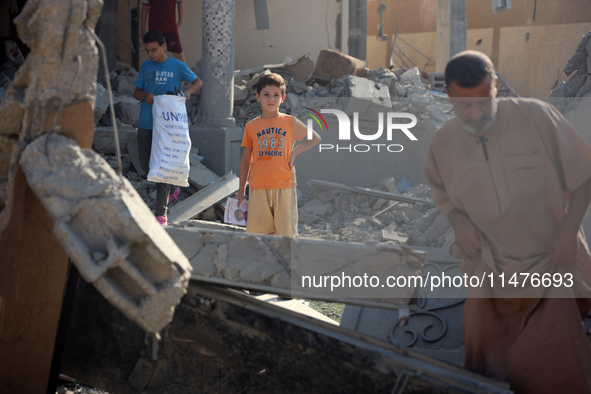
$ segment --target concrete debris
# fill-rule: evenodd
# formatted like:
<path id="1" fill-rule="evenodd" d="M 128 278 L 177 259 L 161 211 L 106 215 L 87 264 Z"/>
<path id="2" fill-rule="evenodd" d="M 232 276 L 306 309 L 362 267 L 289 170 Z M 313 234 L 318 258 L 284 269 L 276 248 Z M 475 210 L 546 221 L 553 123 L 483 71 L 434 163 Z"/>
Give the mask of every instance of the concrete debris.
<path id="1" fill-rule="evenodd" d="M 50 134 L 34 140 L 23 152 L 20 161 L 29 184 L 54 221 L 54 233 L 84 279 L 95 286 L 106 298 L 128 317 L 149 333 L 158 333 L 171 321 L 175 307 L 185 293 L 191 269 L 189 262 L 173 241 L 159 224 L 128 181 L 118 176 L 98 154 L 89 149 L 82 150 L 73 140 L 56 134 Z"/>
<path id="2" fill-rule="evenodd" d="M 121 122 L 137 127 L 139 119 L 140 111 L 140 101 L 130 96 L 120 96 L 115 98 L 114 99 L 114 105 L 116 118 L 120 120 Z M 111 122 L 110 114 L 108 111 L 101 120 L 101 123 L 104 124 L 102 120 L 106 117 L 106 121 L 107 125 Z"/>
<path id="3" fill-rule="evenodd" d="M 356 233 L 355 238 L 361 235 L 368 238 L 363 245 L 352 243 L 317 242 L 313 240 L 198 229 L 174 226 L 167 228 L 168 233 L 190 260 L 193 267 L 192 280 L 244 289 L 250 289 L 298 297 L 347 300 L 355 304 L 380 304 L 388 308 L 408 304 L 414 293 L 414 286 L 395 288 L 374 288 L 346 286 L 340 287 L 322 286 L 306 282 L 307 278 L 323 278 L 336 272 L 343 276 L 360 277 L 369 272 L 377 276 L 399 275 L 407 276 L 420 274 L 427 253 L 413 251 L 409 248 L 392 246 L 377 245 L 368 233 L 357 228 L 343 229 L 343 233 Z"/>
<path id="4" fill-rule="evenodd" d="M 344 242 L 373 242 L 389 244 L 415 246 L 450 246 L 454 241 L 454 234 L 447 217 L 438 209 L 428 205 L 411 204 L 411 202 L 391 201 L 372 194 L 376 192 L 393 195 L 385 191 L 388 185 L 395 189 L 395 181 L 393 177 L 387 177 L 371 188 L 362 190 L 372 190 L 370 194 L 359 193 L 353 189 L 331 190 L 317 185 L 309 199 L 304 198 L 300 200 L 299 229 L 300 237 L 313 239 L 334 240 Z M 432 193 L 429 185 L 419 184 L 407 188 L 406 192 L 397 196 L 424 201 L 431 201 Z"/>
<path id="5" fill-rule="evenodd" d="M 386 178 L 382 178 L 379 182 L 379 186 L 381 186 L 385 187 L 387 192 L 394 193 L 398 193 L 398 191 L 396 188 L 396 181 L 394 177 L 384 177 Z"/>
<path id="6" fill-rule="evenodd" d="M 98 152 L 108 155 L 116 155 L 117 152 L 115 142 L 114 131 L 113 127 L 105 127 L 97 126 L 95 130 L 93 141 L 93 149 Z M 122 154 L 128 154 L 130 148 L 129 146 L 130 142 L 137 144 L 137 138 L 136 140 L 137 133 L 136 129 L 128 125 L 122 127 L 118 127 L 119 146 Z M 137 145 L 131 149 L 137 150 Z"/>
<path id="7" fill-rule="evenodd" d="M 245 103 L 246 101 L 249 97 L 249 89 L 244 86 L 236 86 L 235 84 L 234 89 L 234 105 L 238 105 L 239 106 Z"/>
<path id="8" fill-rule="evenodd" d="M 562 112 L 576 129 L 580 131 L 588 129 L 589 100 L 582 99 L 591 97 L 591 32 L 588 32 L 581 40 L 575 52 L 568 62 L 564 69 L 565 74 L 570 77 L 567 82 L 563 81 L 550 93 L 550 102 Z M 582 102 L 586 104 L 579 110 L 580 114 L 573 114 L 573 120 L 569 117 L 568 113 L 578 108 Z M 560 100 L 563 98 L 571 98 L 568 100 Z"/>
<path id="9" fill-rule="evenodd" d="M 169 209 L 168 220 L 171 223 L 178 223 L 178 222 L 191 219 L 222 201 L 238 192 L 239 182 L 239 178 L 231 172 L 210 185 L 177 204 Z M 216 215 L 214 215 L 211 210 L 208 214 L 209 220 L 215 220 Z"/>
<path id="10" fill-rule="evenodd" d="M 315 74 L 321 78 L 338 79 L 346 75 L 352 75 L 365 76 L 366 72 L 366 63 L 363 61 L 354 57 L 329 49 L 320 50 L 316 64 L 315 70 Z"/>
<path id="11" fill-rule="evenodd" d="M 323 202 L 319 199 L 312 199 L 305 204 L 301 209 L 302 212 L 319 217 L 326 217 L 333 213 L 333 208 L 332 204 Z"/>
<path id="12" fill-rule="evenodd" d="M 107 89 L 97 82 L 96 87 L 97 85 L 96 99 L 94 105 L 94 124 L 98 124 L 103 115 L 108 111 L 109 105 L 109 97 Z"/>
<path id="13" fill-rule="evenodd" d="M 338 78 L 320 80 L 318 72 L 313 75 L 309 55 L 305 55 L 296 60 L 286 59 L 285 63 L 260 66 L 245 70 L 235 71 L 235 87 L 234 115 L 239 126 L 260 115 L 260 106 L 256 99 L 255 85 L 262 75 L 275 72 L 283 76 L 287 83 L 287 99 L 279 110 L 301 117 L 305 116 L 304 106 L 313 107 L 310 100 L 322 100 L 322 106 L 342 110 L 349 113 L 358 112 L 361 118 L 375 118 L 377 112 L 392 111 L 413 113 L 429 129 L 438 127 L 454 113 L 446 98 L 432 93 L 415 67 L 409 70 L 368 69 L 357 59 L 344 59 L 358 71 L 344 73 Z M 351 242 L 371 242 L 397 244 L 440 245 L 445 242 L 444 232 L 418 227 L 418 222 L 431 220 L 425 216 L 427 208 L 412 203 L 418 201 L 431 201 L 431 191 L 427 185 L 415 185 L 402 195 L 396 187 L 396 179 L 387 176 L 371 189 L 383 194 L 362 196 L 358 193 L 370 190 L 333 190 L 317 187 L 312 195 L 299 197 L 299 213 L 300 233 L 305 237 Z M 117 114 L 121 145 L 124 156 L 124 169 L 132 163 L 136 172 L 124 173 L 149 207 L 154 203 L 154 185 L 145 181 L 143 172 L 139 166 L 136 137 L 131 130 L 139 115 L 139 104 L 131 95 L 130 89 L 125 89 L 137 76 L 137 71 L 131 69 L 120 72 L 111 79 L 117 104 Z M 171 202 L 169 209 L 169 223 L 190 219 L 206 219 L 219 222 L 225 196 L 202 200 L 206 188 L 219 178 L 199 161 L 195 153 L 191 160 L 190 188 L 182 189 L 179 202 Z M 107 156 L 115 154 L 109 111 L 107 109 L 102 116 L 95 137 L 94 149 Z M 194 95 L 186 105 L 192 124 L 198 120 L 198 95 Z M 319 60 L 327 67 L 339 68 L 327 61 L 336 54 L 328 50 Z M 382 230 L 387 227 L 397 234 L 395 238 L 384 236 Z M 388 199 L 393 195 L 401 195 L 407 202 Z M 359 219 L 365 225 L 357 225 L 352 222 Z M 95 117 L 99 108 L 98 103 L 95 107 Z M 101 86 L 97 90 L 104 93 Z M 337 53 L 339 59 L 344 58 Z"/>
<path id="14" fill-rule="evenodd" d="M 407 112 L 415 114 L 420 122 L 427 122 L 427 129 L 438 128 L 453 115 L 453 110 L 445 95 L 437 94 L 422 80 L 416 67 L 409 70 L 401 69 L 391 71 L 385 68 L 373 69 L 366 69 L 363 62 L 331 50 L 321 52 L 317 61 L 315 74 L 310 79 L 304 80 L 292 73 L 293 68 L 285 64 L 262 66 L 235 72 L 235 85 L 236 99 L 233 113 L 239 125 L 243 125 L 250 120 L 260 115 L 260 106 L 256 99 L 254 86 L 262 74 L 276 72 L 283 76 L 287 83 L 287 99 L 280 107 L 280 111 L 303 118 L 306 113 L 305 107 L 313 107 L 314 99 L 322 99 L 318 107 L 338 109 L 346 112 L 352 116 L 354 112 L 358 112 L 361 119 L 375 120 L 376 112 L 394 111 L 399 112 Z M 335 74 L 321 73 L 322 66 L 333 70 Z M 335 59 L 343 62 L 335 63 Z"/>
<path id="15" fill-rule="evenodd" d="M 220 177 L 206 167 L 199 161 L 191 161 L 190 165 L 189 180 L 188 178 L 189 183 L 199 189 L 203 189 L 219 179 Z"/>
<path id="16" fill-rule="evenodd" d="M 390 98 L 389 88 L 385 85 L 381 83 L 372 81 L 368 79 L 354 76 L 346 76 L 347 86 L 347 96 L 351 98 L 347 101 L 347 105 L 345 112 L 351 116 L 355 113 L 359 113 L 359 119 L 366 119 L 371 120 L 376 119 L 379 112 L 386 112 L 391 110 L 392 106 Z"/>
<path id="17" fill-rule="evenodd" d="M 256 87 L 256 85 L 260 79 L 262 77 L 265 75 L 271 74 L 271 71 L 269 69 L 265 69 L 264 71 L 257 74 L 251 79 L 246 83 L 245 87 L 248 89 L 252 89 Z"/>
<path id="18" fill-rule="evenodd" d="M 332 182 L 310 179 L 307 183 L 312 186 L 321 187 L 348 192 L 352 192 L 369 196 L 404 202 L 433 206 L 433 204 L 430 200 L 417 198 L 410 195 L 405 195 L 390 193 L 374 189 L 353 186 Z"/>
<path id="19" fill-rule="evenodd" d="M 133 96 L 135 89 L 135 84 L 137 80 L 139 73 L 133 68 L 129 68 L 114 76 L 111 80 L 111 85 L 114 91 L 120 96 Z"/>

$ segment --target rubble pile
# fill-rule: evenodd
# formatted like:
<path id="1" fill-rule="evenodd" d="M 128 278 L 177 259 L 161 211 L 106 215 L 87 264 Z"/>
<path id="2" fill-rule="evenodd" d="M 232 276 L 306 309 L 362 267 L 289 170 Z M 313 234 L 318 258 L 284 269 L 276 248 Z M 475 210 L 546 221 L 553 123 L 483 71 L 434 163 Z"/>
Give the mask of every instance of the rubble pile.
<path id="1" fill-rule="evenodd" d="M 430 84 L 422 78 L 417 67 L 392 71 L 385 68 L 363 70 L 362 76 L 345 75 L 337 79 L 324 78 L 313 75 L 313 64 L 307 55 L 295 61 L 235 72 L 234 101 L 234 116 L 240 127 L 260 114 L 260 105 L 256 99 L 256 84 L 261 76 L 273 72 L 282 75 L 287 83 L 286 99 L 279 109 L 283 112 L 294 115 L 303 120 L 305 116 L 304 107 L 311 106 L 317 99 L 317 108 L 329 108 L 340 109 L 348 113 L 362 109 L 362 117 L 377 110 L 413 113 L 419 121 L 436 129 L 452 116 L 453 110 L 444 94 L 431 88 Z M 420 205 L 386 200 L 354 193 L 339 192 L 318 188 L 311 196 L 300 196 L 300 234 L 305 237 L 351 242 L 377 242 L 389 244 L 424 246 L 440 246 L 449 244 L 453 238 L 449 223 L 438 209 L 428 209 Z M 155 204 L 155 185 L 147 180 L 138 165 L 135 148 L 140 102 L 133 97 L 138 70 L 127 68 L 112 74 L 111 83 L 119 141 L 122 154 L 122 172 L 150 208 Z M 118 166 L 108 92 L 104 85 L 97 81 L 97 94 L 94 110 L 96 128 L 92 147 L 114 168 Z M 216 204 L 195 218 L 220 222 L 223 216 L 223 206 Z M 191 125 L 199 121 L 199 92 L 186 103 Z M 432 193 L 427 185 L 417 185 L 406 190 L 406 195 L 430 199 Z M 0 68 L 0 100 L 16 71 Z M 178 201 L 171 201 L 170 207 L 198 192 L 203 186 L 193 185 L 182 189 Z M 373 189 L 398 193 L 393 178 L 386 178 Z M 191 154 L 191 167 L 199 164 L 198 150 Z"/>
<path id="2" fill-rule="evenodd" d="M 590 76 L 591 70 L 591 32 L 588 32 L 581 40 L 574 54 L 568 61 L 564 69 L 565 74 L 569 76 L 573 74 L 571 78 L 567 81 L 563 81 L 551 92 L 550 97 L 553 98 L 576 97 L 587 97 L 591 96 L 591 80 Z M 563 101 L 564 106 L 557 105 L 562 112 L 571 108 L 565 108 L 569 106 L 572 107 L 577 105 L 577 101 L 573 100 Z"/>
<path id="3" fill-rule="evenodd" d="M 339 192 L 323 188 L 317 187 L 309 198 L 299 198 L 299 225 L 300 237 L 346 242 L 371 243 L 417 246 L 449 246 L 454 240 L 453 230 L 446 216 L 438 209 L 416 204 L 386 200 L 357 193 Z M 428 200 L 432 198 L 431 190 L 427 185 L 420 184 L 407 188 L 404 195 Z M 371 189 L 384 191 L 397 194 L 401 193 L 396 189 L 394 177 L 386 177 Z"/>
<path id="4" fill-rule="evenodd" d="M 235 75 L 234 93 L 235 97 L 233 115 L 241 126 L 260 115 L 260 106 L 256 99 L 256 84 L 262 75 L 274 72 L 280 74 L 287 82 L 286 99 L 279 111 L 299 117 L 306 116 L 303 107 L 312 106 L 311 102 L 318 102 L 320 108 L 329 108 L 347 110 L 352 98 L 372 101 L 386 111 L 390 110 L 413 113 L 419 121 L 425 121 L 435 129 L 439 127 L 452 116 L 453 110 L 444 93 L 431 89 L 430 84 L 421 79 L 419 69 L 415 67 L 403 72 L 398 72 L 399 77 L 389 69 L 383 68 L 366 70 L 365 77 L 350 75 L 328 80 L 313 76 L 305 83 L 298 81 L 284 64 Z"/>
<path id="5" fill-rule="evenodd" d="M 235 72 L 234 101 L 234 116 L 241 127 L 260 114 L 260 105 L 256 99 L 256 84 L 263 75 L 273 72 L 280 74 L 287 82 L 287 97 L 279 110 L 302 119 L 305 115 L 304 107 L 313 106 L 314 100 L 319 103 L 318 108 L 334 108 L 349 112 L 363 108 L 366 114 L 376 110 L 389 110 L 412 113 L 420 120 L 436 129 L 452 116 L 453 110 L 445 95 L 432 89 L 421 77 L 418 68 L 392 71 L 386 68 L 366 69 L 362 76 L 345 75 L 335 80 L 313 76 L 308 57 L 304 56 L 296 61 Z M 354 193 L 339 192 L 319 188 L 310 196 L 300 196 L 300 233 L 302 237 L 347 242 L 372 242 L 388 244 L 423 246 L 444 246 L 453 241 L 453 233 L 446 217 L 437 209 L 428 209 L 420 205 L 386 200 Z M 137 78 L 137 71 L 131 68 L 115 75 L 111 78 L 120 144 L 123 152 L 128 152 L 135 140 L 135 130 L 139 116 L 139 102 L 133 98 L 134 85 Z M 95 107 L 96 131 L 93 145 L 114 168 L 117 163 L 112 135 L 112 123 L 108 109 L 107 89 L 99 85 Z M 123 162 L 123 172 L 147 204 L 153 206 L 155 199 L 155 187 L 133 168 L 131 155 L 126 155 Z M 223 210 L 218 204 L 201 213 L 197 219 L 221 222 Z M 430 199 L 432 193 L 427 185 L 417 185 L 406 190 L 406 195 Z M 198 122 L 198 107 L 199 95 L 194 95 L 186 105 L 191 124 Z M 373 189 L 398 193 L 393 178 L 386 178 Z M 193 185 L 188 188 L 181 188 L 180 202 L 202 189 Z M 171 208 L 177 203 L 171 202 Z"/>

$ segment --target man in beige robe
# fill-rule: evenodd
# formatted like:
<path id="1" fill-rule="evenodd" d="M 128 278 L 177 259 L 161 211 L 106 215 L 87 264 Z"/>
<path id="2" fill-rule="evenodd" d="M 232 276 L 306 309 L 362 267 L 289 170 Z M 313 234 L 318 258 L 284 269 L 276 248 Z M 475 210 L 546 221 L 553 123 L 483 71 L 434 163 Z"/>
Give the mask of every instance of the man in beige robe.
<path id="1" fill-rule="evenodd" d="M 425 167 L 427 178 L 433 190 L 435 203 L 449 218 L 456 236 L 454 249 L 462 260 L 462 270 L 468 274 L 487 277 L 485 289 L 468 287 L 463 320 L 466 367 L 509 382 L 517 393 L 591 392 L 591 348 L 581 321 L 591 307 L 591 258 L 580 227 L 591 198 L 591 149 L 555 108 L 538 100 L 526 99 L 496 99 L 496 76 L 491 60 L 480 52 L 466 51 L 455 56 L 446 67 L 446 89 L 457 116 L 435 133 L 431 141 Z M 533 280 L 534 274 L 548 278 L 544 283 Z M 488 280 L 490 273 L 495 280 L 491 287 Z M 518 282 L 509 283 L 512 277 Z"/>

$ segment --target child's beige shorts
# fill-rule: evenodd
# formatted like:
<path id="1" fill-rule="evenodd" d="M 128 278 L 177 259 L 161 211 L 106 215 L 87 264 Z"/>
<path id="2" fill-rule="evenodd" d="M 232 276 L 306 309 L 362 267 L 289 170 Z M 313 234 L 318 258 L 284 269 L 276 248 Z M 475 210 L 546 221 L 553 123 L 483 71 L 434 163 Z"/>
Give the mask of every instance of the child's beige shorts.
<path id="1" fill-rule="evenodd" d="M 297 237 L 298 215 L 296 187 L 285 189 L 250 189 L 248 204 L 248 215 L 246 231 L 250 233 L 267 234 L 274 234 L 280 236 L 286 236 Z"/>

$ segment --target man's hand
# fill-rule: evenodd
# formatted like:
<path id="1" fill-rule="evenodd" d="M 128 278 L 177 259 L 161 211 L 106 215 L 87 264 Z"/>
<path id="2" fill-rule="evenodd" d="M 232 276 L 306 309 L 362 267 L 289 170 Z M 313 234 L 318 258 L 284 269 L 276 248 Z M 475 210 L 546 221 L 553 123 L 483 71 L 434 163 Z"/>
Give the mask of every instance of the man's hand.
<path id="1" fill-rule="evenodd" d="M 457 209 L 453 209 L 447 216 L 451 223 L 455 233 L 457 245 L 462 259 L 472 259 L 480 257 L 481 244 L 484 240 L 484 236 L 468 217 L 462 212 Z"/>
<path id="2" fill-rule="evenodd" d="M 551 242 L 548 248 L 548 253 L 552 255 L 554 263 L 562 265 L 572 265 L 577 261 L 579 249 L 579 246 L 577 238 L 577 229 L 574 230 L 563 226 L 557 233 L 553 240 Z"/>
<path id="3" fill-rule="evenodd" d="M 146 103 L 151 104 L 155 103 L 154 102 L 154 95 L 153 93 L 149 93 L 146 97 L 145 99 Z"/>

